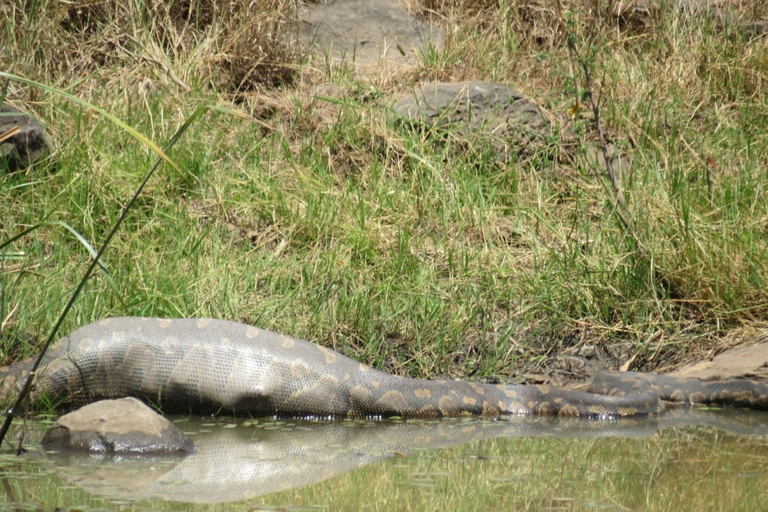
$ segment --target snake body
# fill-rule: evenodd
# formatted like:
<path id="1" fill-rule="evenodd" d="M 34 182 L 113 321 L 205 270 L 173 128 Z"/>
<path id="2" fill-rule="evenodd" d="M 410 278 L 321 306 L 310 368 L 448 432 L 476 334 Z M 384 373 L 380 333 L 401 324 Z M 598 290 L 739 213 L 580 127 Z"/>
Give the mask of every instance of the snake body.
<path id="1" fill-rule="evenodd" d="M 424 380 L 399 377 L 374 369 L 323 346 L 243 324 L 228 321 L 204 319 L 161 319 L 124 317 L 102 320 L 83 327 L 60 339 L 50 348 L 37 372 L 32 400 L 47 398 L 69 408 L 100 399 L 133 396 L 159 407 L 162 411 L 201 414 L 219 413 L 318 418 L 357 417 L 434 417 L 476 415 L 491 417 L 522 414 L 594 417 L 647 416 L 664 412 L 664 401 L 717 403 L 768 409 L 768 385 L 746 381 L 705 382 L 644 374 L 608 372 L 595 381 L 592 390 L 602 394 L 537 386 L 512 386 L 456 381 Z M 20 389 L 32 361 L 22 361 L 0 371 L 5 393 Z"/>

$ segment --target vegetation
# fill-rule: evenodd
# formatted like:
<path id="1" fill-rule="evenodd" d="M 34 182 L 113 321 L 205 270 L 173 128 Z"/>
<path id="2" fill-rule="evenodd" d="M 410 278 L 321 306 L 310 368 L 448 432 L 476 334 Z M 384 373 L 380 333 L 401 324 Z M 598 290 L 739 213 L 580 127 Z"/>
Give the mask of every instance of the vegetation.
<path id="1" fill-rule="evenodd" d="M 610 3 L 587 0 L 435 1 L 419 3 L 420 15 L 446 27 L 445 48 L 424 51 L 415 69 L 368 73 L 301 50 L 289 38 L 293 1 L 143 0 L 63 3 L 50 0 L 13 0 L 0 7 L 0 58 L 6 71 L 66 92 L 103 108 L 162 147 L 200 105 L 223 106 L 243 113 L 246 119 L 213 110 L 193 124 L 168 154 L 179 169 L 166 165 L 153 177 L 103 257 L 104 270 L 94 274 L 62 328 L 62 334 L 99 318 L 119 315 L 230 318 L 325 344 L 357 359 L 397 374 L 519 380 L 520 372 L 544 369 L 554 355 L 586 343 L 620 348 L 632 369 L 653 370 L 752 335 L 768 315 L 768 173 L 768 41 L 719 27 L 706 17 L 686 18 L 668 10 L 647 21 L 614 17 Z M 55 160 L 26 171 L 0 174 L 0 243 L 39 223 L 44 225 L 2 248 L 0 263 L 1 352 L 6 362 L 30 354 L 46 336 L 92 258 L 87 246 L 98 248 L 157 155 L 103 115 L 42 89 L 10 80 L 1 97 L 35 112 L 48 128 L 58 148 Z M 489 141 L 456 133 L 443 137 L 405 127 L 385 106 L 422 82 L 470 79 L 507 83 L 534 98 L 556 120 L 562 133 L 554 151 L 507 163 L 496 160 Z M 598 138 L 589 90 L 608 138 L 625 152 L 629 165 L 616 184 L 586 155 Z M 747 1 L 744 15 L 756 20 L 768 16 L 767 4 Z"/>

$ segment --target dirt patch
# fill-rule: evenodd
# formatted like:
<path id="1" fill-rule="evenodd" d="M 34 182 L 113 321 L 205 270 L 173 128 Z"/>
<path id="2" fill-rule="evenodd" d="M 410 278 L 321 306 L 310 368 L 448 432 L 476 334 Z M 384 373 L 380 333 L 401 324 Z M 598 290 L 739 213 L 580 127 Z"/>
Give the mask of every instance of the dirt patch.
<path id="1" fill-rule="evenodd" d="M 657 370 L 647 370 L 679 377 L 712 380 L 740 378 L 758 381 L 768 381 L 768 331 L 751 330 L 747 332 L 737 332 L 724 336 L 718 346 L 689 355 L 686 361 L 672 361 L 662 357 L 657 360 Z M 578 387 L 588 381 L 596 374 L 605 370 L 626 370 L 632 361 L 633 346 L 629 343 L 606 344 L 602 343 L 585 343 L 552 355 L 543 366 L 545 369 L 524 374 L 525 382 L 531 384 L 546 384 L 569 388 Z"/>
<path id="2" fill-rule="evenodd" d="M 577 346 L 558 351 L 549 356 L 543 364 L 539 363 L 538 368 L 529 368 L 522 375 L 526 384 L 544 384 L 559 387 L 570 387 L 588 382 L 594 375 L 606 370 L 615 370 L 631 359 L 632 343 L 604 343 L 600 342 L 592 343 L 587 342 Z M 541 366 L 545 368 L 542 372 Z"/>
<path id="3" fill-rule="evenodd" d="M 753 345 L 731 348 L 711 358 L 688 364 L 669 374 L 675 376 L 697 378 L 709 380 L 716 380 L 730 378 L 744 378 L 752 380 L 768 381 L 768 335 L 762 335 L 760 342 Z"/>

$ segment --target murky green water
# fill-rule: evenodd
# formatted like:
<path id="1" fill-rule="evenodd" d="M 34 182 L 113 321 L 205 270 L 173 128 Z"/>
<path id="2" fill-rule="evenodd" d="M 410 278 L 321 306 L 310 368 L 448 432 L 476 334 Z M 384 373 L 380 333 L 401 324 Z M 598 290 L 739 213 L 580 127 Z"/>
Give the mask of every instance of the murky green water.
<path id="1" fill-rule="evenodd" d="M 26 435 L 29 453 L 20 458 L 5 451 L 0 457 L 3 510 L 219 510 L 442 510 L 478 511 L 495 510 L 587 511 L 600 510 L 751 511 L 768 509 L 768 412 L 678 410 L 657 419 L 638 422 L 561 422 L 538 418 L 523 418 L 494 422 L 480 420 L 384 422 L 213 421 L 181 421 L 182 428 L 193 433 L 198 452 L 184 459 L 169 461 L 126 459 L 96 460 L 85 457 L 51 457 L 29 442 L 40 438 L 44 425 L 34 422 Z"/>

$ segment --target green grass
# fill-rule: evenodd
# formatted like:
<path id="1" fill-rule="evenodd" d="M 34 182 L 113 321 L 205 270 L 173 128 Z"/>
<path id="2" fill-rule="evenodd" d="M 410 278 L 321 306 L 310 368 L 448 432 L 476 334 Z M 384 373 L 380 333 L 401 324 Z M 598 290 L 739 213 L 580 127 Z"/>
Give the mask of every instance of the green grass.
<path id="1" fill-rule="evenodd" d="M 768 312 L 766 226 L 768 215 L 768 50 L 765 42 L 722 32 L 703 19 L 683 23 L 669 12 L 653 27 L 622 33 L 604 13 L 594 17 L 583 0 L 564 2 L 562 13 L 508 0 L 497 10 L 470 12 L 467 6 L 440 7 L 444 22 L 454 28 L 444 50 L 428 50 L 417 70 L 369 78 L 265 38 L 258 66 L 238 59 L 244 42 L 228 39 L 229 61 L 214 51 L 218 36 L 237 34 L 244 18 L 217 12 L 180 28 L 180 18 L 129 16 L 151 1 L 125 7 L 102 4 L 118 14 L 76 18 L 81 25 L 62 22 L 75 8 L 42 0 L 38 3 L 14 2 L 0 26 L 1 58 L 9 72 L 55 87 L 100 106 L 162 147 L 190 113 L 203 104 L 226 106 L 255 116 L 247 121 L 214 110 L 195 122 L 169 154 L 180 170 L 165 166 L 155 175 L 103 258 L 113 284 L 96 272 L 63 325 L 62 332 L 110 315 L 203 316 L 239 320 L 328 345 L 360 360 L 402 375 L 516 379 L 516 373 L 548 363 L 547 357 L 581 342 L 629 342 L 635 368 L 654 369 L 762 326 Z M 45 219 L 64 222 L 97 248 L 157 155 L 106 118 L 44 90 L 11 81 L 6 99 L 33 110 L 48 127 L 57 145 L 56 168 L 45 163 L 22 173 L 0 175 L 0 242 Z M 431 79 L 479 79 L 507 83 L 532 96 L 552 114 L 564 134 L 553 152 L 510 164 L 495 161 L 489 141 L 452 131 L 435 138 L 430 131 L 410 129 L 384 108 L 390 100 Z M 92 257 L 82 243 L 59 224 L 47 224 L 3 249 L 0 271 L 0 315 L 6 361 L 30 354 L 47 334 Z M 603 173 L 588 164 L 584 148 L 597 140 L 589 108 L 573 119 L 567 112 L 585 88 L 584 77 L 565 43 L 568 30 L 593 71 L 608 137 L 626 150 L 632 169 L 621 181 L 629 227 L 622 226 L 613 208 L 614 192 Z M 287 2 L 274 2 L 249 29 L 263 35 L 291 13 Z M 331 82 L 341 98 L 331 102 L 317 87 Z M 148 82 L 156 91 L 147 98 L 136 92 Z M 754 17 L 768 14 L 757 1 L 750 8 Z M 55 43 L 56 66 L 44 52 Z"/>

